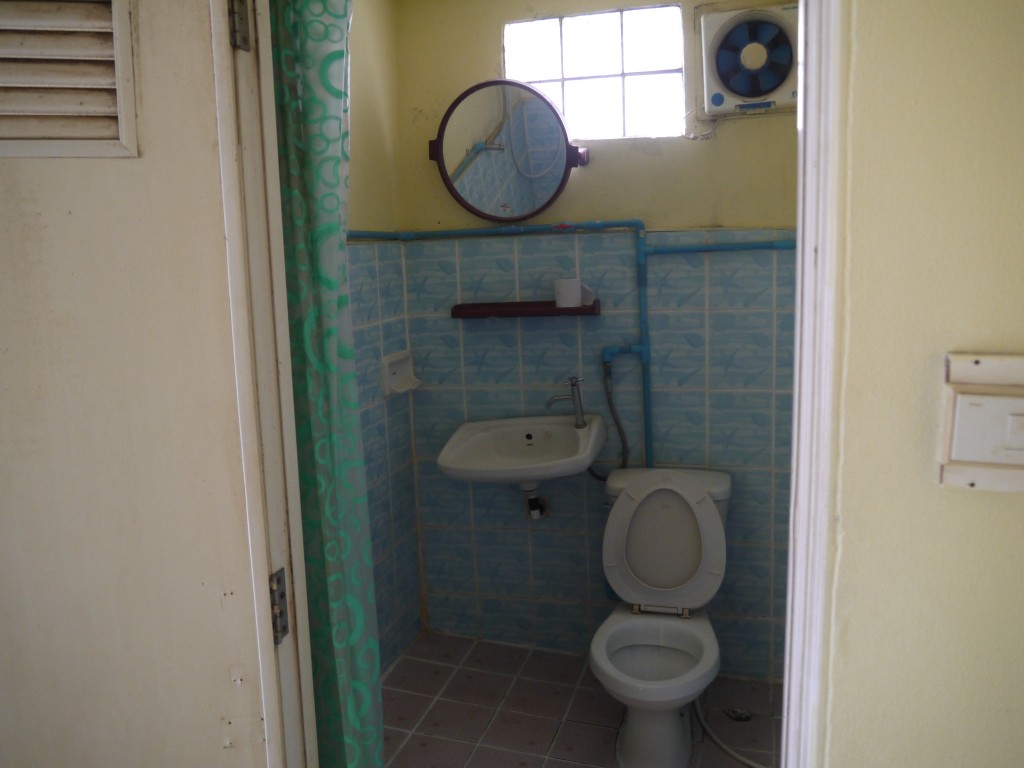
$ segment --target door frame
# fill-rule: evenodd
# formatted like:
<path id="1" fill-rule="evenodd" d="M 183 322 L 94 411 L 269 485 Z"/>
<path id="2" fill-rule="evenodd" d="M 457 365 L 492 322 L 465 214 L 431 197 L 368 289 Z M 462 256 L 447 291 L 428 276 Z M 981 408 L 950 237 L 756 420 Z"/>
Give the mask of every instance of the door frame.
<path id="1" fill-rule="evenodd" d="M 270 51 L 269 0 L 254 0 L 250 23 L 252 52 L 236 52 L 231 45 L 227 2 L 210 0 L 213 67 L 227 262 L 229 301 L 248 539 L 253 588 L 260 689 L 267 768 L 316 768 L 318 761 L 309 624 L 302 539 L 298 465 L 294 418 L 275 119 L 273 67 Z M 274 642 L 268 577 L 283 564 L 288 575 L 290 634 L 288 652 Z M 246 139 L 259 145 L 258 151 L 247 151 Z M 239 91 L 254 80 L 257 86 L 246 93 Z M 241 672 L 235 684 L 248 683 Z"/>
<path id="2" fill-rule="evenodd" d="M 798 116 L 798 246 L 795 401 L 787 605 L 782 764 L 786 768 L 815 768 L 826 764 L 829 714 L 828 667 L 834 559 L 834 532 L 833 515 L 838 455 L 836 416 L 839 407 L 838 370 L 841 323 L 838 288 L 843 215 L 843 126 L 848 79 L 845 65 L 848 46 L 842 16 L 843 0 L 803 0 L 800 4 L 800 86 Z"/>

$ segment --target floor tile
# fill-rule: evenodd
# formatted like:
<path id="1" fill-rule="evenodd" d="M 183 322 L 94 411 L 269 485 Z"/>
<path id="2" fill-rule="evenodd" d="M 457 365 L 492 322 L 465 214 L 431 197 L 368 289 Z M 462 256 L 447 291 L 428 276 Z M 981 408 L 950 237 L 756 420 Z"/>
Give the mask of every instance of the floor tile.
<path id="1" fill-rule="evenodd" d="M 774 719 L 767 716 L 761 715 L 754 715 L 748 720 L 735 720 L 719 711 L 708 708 L 704 712 L 709 727 L 724 743 L 734 750 L 748 749 L 772 752 L 774 746 Z"/>
<path id="2" fill-rule="evenodd" d="M 406 732 L 386 727 L 383 730 L 383 750 L 385 763 L 387 763 L 399 749 L 404 741 L 410 734 Z"/>
<path id="3" fill-rule="evenodd" d="M 502 709 L 528 713 L 539 716 L 560 719 L 564 718 L 574 691 L 573 687 L 535 680 L 519 678 L 513 685 L 502 705 Z"/>
<path id="4" fill-rule="evenodd" d="M 543 757 L 536 755 L 531 755 L 479 745 L 465 768 L 542 768 L 544 761 Z"/>
<path id="5" fill-rule="evenodd" d="M 759 715 L 772 715 L 771 688 L 763 683 L 726 677 L 717 677 L 707 689 L 706 698 L 706 706 L 710 709 L 724 709 L 728 707 L 740 709 Z"/>
<path id="6" fill-rule="evenodd" d="M 461 663 L 474 644 L 473 639 L 434 633 L 423 633 L 417 637 L 405 655 L 413 658 L 456 665 Z"/>
<path id="7" fill-rule="evenodd" d="M 464 768 L 474 748 L 471 744 L 443 739 L 419 734 L 412 734 L 390 763 L 389 768 Z"/>
<path id="8" fill-rule="evenodd" d="M 433 700 L 431 697 L 400 690 L 385 687 L 382 691 L 383 709 L 383 720 L 385 726 L 410 731 L 414 729 L 416 725 L 429 708 Z"/>
<path id="9" fill-rule="evenodd" d="M 578 656 L 550 651 L 533 650 L 520 673 L 522 677 L 569 685 L 576 685 L 587 661 Z"/>
<path id="10" fill-rule="evenodd" d="M 484 706 L 496 707 L 503 701 L 515 678 L 508 675 L 500 675 L 471 669 L 461 668 L 454 674 L 442 693 L 441 697 Z"/>
<path id="11" fill-rule="evenodd" d="M 477 742 L 480 738 L 495 715 L 495 709 L 455 701 L 437 700 L 422 720 L 416 732 L 460 741 Z"/>
<path id="12" fill-rule="evenodd" d="M 580 687 L 575 694 L 565 719 L 571 721 L 616 728 L 620 727 L 625 709 L 624 705 L 602 690 L 587 689 Z"/>
<path id="13" fill-rule="evenodd" d="M 477 641 L 463 663 L 463 666 L 499 673 L 510 674 L 517 674 L 529 654 L 529 650 L 521 647 L 483 641 Z"/>
<path id="14" fill-rule="evenodd" d="M 431 696 L 436 695 L 444 686 L 455 670 L 453 667 L 414 659 L 404 658 L 397 662 L 384 680 L 384 686 Z"/>
<path id="15" fill-rule="evenodd" d="M 522 713 L 499 711 L 483 738 L 483 743 L 492 746 L 501 747 L 511 750 L 546 755 L 558 729 L 559 721 L 553 719 L 538 717 Z"/>
<path id="16" fill-rule="evenodd" d="M 560 730 L 550 751 L 550 756 L 570 761 L 580 762 L 604 768 L 615 768 L 617 764 L 615 749 L 617 737 L 617 729 L 580 723 L 565 722 Z"/>

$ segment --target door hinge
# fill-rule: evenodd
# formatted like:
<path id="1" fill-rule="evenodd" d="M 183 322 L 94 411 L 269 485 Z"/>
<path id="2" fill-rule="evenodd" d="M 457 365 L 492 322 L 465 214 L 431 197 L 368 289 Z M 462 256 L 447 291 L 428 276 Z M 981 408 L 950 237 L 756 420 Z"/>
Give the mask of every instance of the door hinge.
<path id="1" fill-rule="evenodd" d="M 285 568 L 283 567 L 269 577 L 272 624 L 275 644 L 280 644 L 289 631 L 289 622 L 287 597 L 286 576 Z"/>
<path id="2" fill-rule="evenodd" d="M 230 30 L 230 43 L 235 50 L 251 51 L 250 40 L 249 0 L 228 0 L 228 6 Z"/>

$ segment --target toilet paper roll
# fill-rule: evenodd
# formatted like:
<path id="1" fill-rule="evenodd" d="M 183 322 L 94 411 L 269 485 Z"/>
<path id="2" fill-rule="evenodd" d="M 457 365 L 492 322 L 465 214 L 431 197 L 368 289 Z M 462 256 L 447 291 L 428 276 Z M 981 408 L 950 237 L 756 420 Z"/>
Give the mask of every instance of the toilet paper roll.
<path id="1" fill-rule="evenodd" d="M 564 278 L 554 280 L 555 298 L 555 307 L 579 307 L 582 303 L 582 284 L 580 279 L 576 278 Z"/>

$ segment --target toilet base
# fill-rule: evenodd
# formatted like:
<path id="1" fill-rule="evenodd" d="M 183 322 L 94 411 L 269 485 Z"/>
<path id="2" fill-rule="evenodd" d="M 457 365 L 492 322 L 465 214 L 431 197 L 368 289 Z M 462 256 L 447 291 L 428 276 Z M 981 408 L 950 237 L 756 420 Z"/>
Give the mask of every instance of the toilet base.
<path id="1" fill-rule="evenodd" d="M 688 766 L 692 750 L 692 709 L 687 705 L 681 710 L 672 709 L 655 711 L 629 708 L 619 733 L 616 749 L 619 768 L 684 768 Z"/>

